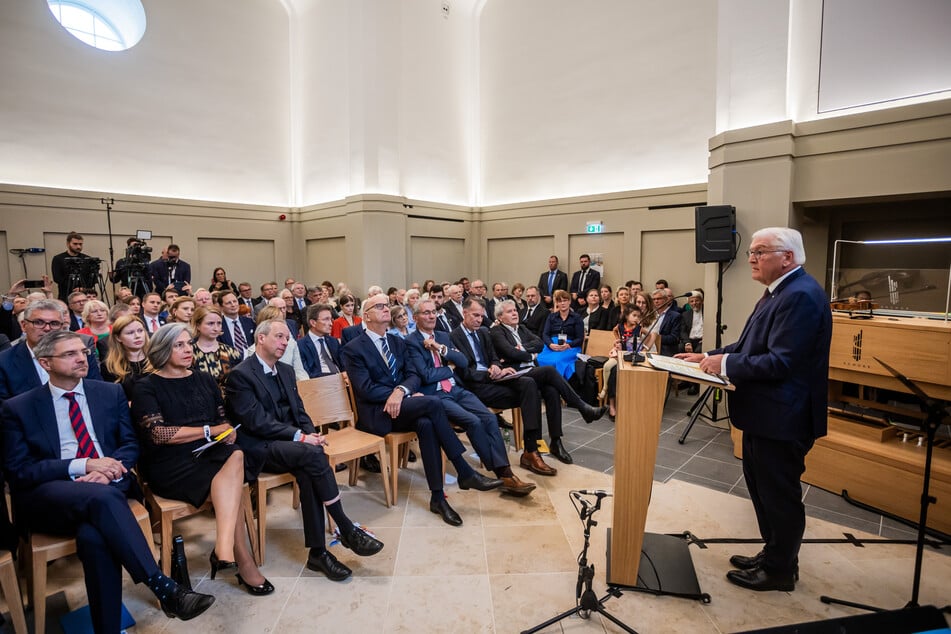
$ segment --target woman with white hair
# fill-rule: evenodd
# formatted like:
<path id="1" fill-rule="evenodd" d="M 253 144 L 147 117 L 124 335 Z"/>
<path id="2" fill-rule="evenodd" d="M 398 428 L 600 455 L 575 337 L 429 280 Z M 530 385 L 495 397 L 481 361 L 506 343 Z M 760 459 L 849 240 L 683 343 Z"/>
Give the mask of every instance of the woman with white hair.
<path id="1" fill-rule="evenodd" d="M 89 335 L 96 337 L 97 341 L 107 338 L 111 332 L 111 324 L 109 318 L 109 310 L 105 303 L 99 300 L 89 300 L 84 305 L 81 317 L 85 326 L 76 332 Z"/>

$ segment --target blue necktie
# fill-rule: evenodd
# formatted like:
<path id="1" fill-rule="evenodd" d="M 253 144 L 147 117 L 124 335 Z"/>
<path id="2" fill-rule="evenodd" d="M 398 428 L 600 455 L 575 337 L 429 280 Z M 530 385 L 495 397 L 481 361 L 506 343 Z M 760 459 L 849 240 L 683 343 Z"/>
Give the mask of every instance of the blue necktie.
<path id="1" fill-rule="evenodd" d="M 548 296 L 551 296 L 553 292 L 553 282 L 555 273 L 554 271 L 550 271 L 549 275 L 548 288 Z"/>
<path id="2" fill-rule="evenodd" d="M 474 331 L 468 331 L 472 343 L 476 361 L 478 365 L 487 366 L 481 351 L 480 343 Z"/>
<path id="3" fill-rule="evenodd" d="M 386 336 L 384 335 L 381 340 L 382 351 L 389 369 L 394 381 L 398 383 L 396 368 L 396 361 L 387 344 Z"/>

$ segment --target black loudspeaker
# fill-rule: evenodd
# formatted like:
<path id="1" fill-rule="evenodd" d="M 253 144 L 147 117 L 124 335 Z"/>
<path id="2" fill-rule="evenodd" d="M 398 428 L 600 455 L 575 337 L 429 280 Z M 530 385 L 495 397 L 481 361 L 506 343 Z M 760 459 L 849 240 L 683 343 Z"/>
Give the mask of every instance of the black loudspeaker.
<path id="1" fill-rule="evenodd" d="M 727 262 L 733 260 L 736 247 L 735 242 L 736 214 L 735 207 L 729 205 L 701 206 L 695 208 L 696 263 L 717 262 Z"/>

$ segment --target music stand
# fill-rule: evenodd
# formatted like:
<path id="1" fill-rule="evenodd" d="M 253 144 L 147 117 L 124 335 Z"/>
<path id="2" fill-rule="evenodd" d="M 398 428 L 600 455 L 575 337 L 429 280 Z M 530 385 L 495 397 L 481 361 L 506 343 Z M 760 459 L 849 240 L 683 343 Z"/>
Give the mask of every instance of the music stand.
<path id="1" fill-rule="evenodd" d="M 925 416 L 922 427 L 926 435 L 926 450 L 916 548 L 912 596 L 905 608 L 917 608 L 921 579 L 921 572 L 926 533 L 926 525 L 929 505 L 936 502 L 936 498 L 930 495 L 930 479 L 935 436 L 937 429 L 949 415 L 947 402 L 931 398 L 912 381 L 901 373 L 876 357 L 872 357 L 912 392 L 918 399 Z M 871 611 L 884 611 L 884 608 L 833 598 L 822 594 L 820 601 L 827 604 L 836 604 Z"/>

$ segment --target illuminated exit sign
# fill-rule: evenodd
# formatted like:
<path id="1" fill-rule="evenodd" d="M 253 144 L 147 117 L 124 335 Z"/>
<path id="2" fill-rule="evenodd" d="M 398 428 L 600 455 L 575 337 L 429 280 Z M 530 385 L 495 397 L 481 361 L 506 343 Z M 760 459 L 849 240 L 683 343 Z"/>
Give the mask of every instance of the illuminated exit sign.
<path id="1" fill-rule="evenodd" d="M 603 223 L 599 222 L 588 222 L 586 225 L 586 232 L 589 234 L 598 234 L 603 233 L 604 229 Z"/>

